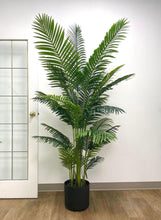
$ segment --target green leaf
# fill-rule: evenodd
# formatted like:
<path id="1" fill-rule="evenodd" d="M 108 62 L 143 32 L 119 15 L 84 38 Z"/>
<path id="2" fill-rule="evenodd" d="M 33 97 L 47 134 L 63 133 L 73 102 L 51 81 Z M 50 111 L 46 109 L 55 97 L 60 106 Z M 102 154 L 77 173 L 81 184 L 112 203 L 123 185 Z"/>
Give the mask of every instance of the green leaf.
<path id="1" fill-rule="evenodd" d="M 50 108 L 52 112 L 56 113 L 60 118 L 63 121 L 70 125 L 74 126 L 74 122 L 68 110 L 69 109 L 63 108 L 65 107 L 61 105 L 58 101 L 58 97 L 57 97 L 50 95 L 46 95 L 46 94 L 39 91 L 36 92 L 36 97 L 33 98 L 34 101 L 37 101 L 41 103 L 45 104 Z M 60 99 L 59 100 L 60 102 Z"/>
<path id="2" fill-rule="evenodd" d="M 86 167 L 86 171 L 89 169 L 91 169 L 96 166 L 96 165 L 104 160 L 104 158 L 99 156 L 97 156 L 92 158 L 91 158 L 89 162 L 88 162 Z"/>
<path id="3" fill-rule="evenodd" d="M 96 50 L 94 50 L 94 52 L 90 58 L 88 63 L 86 65 L 84 72 L 87 78 L 87 82 L 85 85 L 85 87 L 90 86 L 87 84 L 90 84 L 90 80 L 91 76 L 96 75 L 94 74 L 99 74 L 101 80 L 101 75 L 104 74 L 104 70 L 106 69 L 107 64 L 111 63 L 110 58 L 114 58 L 113 53 L 119 52 L 117 50 L 117 49 L 121 40 L 122 41 L 125 38 L 127 29 L 128 27 L 128 21 L 125 19 L 120 19 L 119 21 L 112 25 L 112 26 L 109 31 L 110 32 L 107 32 L 104 38 L 104 39 Z"/>
<path id="4" fill-rule="evenodd" d="M 130 75 L 126 75 L 122 77 L 121 77 L 107 85 L 101 89 L 100 93 L 102 93 L 108 90 L 112 89 L 113 86 L 118 84 L 119 83 L 132 77 L 133 76 L 135 75 L 133 74 L 128 74 Z"/>
<path id="5" fill-rule="evenodd" d="M 76 163 L 75 159 L 76 159 L 75 155 L 74 150 L 70 150 L 70 151 L 66 149 L 60 148 L 59 149 L 59 159 L 60 159 L 63 166 L 70 170 L 72 168 L 73 168 Z"/>
<path id="6" fill-rule="evenodd" d="M 36 94 L 37 96 L 33 98 L 33 100 L 46 104 L 51 110 L 51 111 L 55 113 L 65 122 L 74 127 L 78 127 L 80 122 L 82 118 L 82 110 L 80 106 L 78 105 L 76 105 L 72 102 L 66 97 L 59 95 L 60 96 L 54 95 L 47 95 L 44 93 L 37 91 Z"/>
<path id="7" fill-rule="evenodd" d="M 111 128 L 106 131 L 100 130 L 96 130 L 92 129 L 83 131 L 78 133 L 77 137 L 75 138 L 79 139 L 77 138 L 91 137 L 92 143 L 95 144 L 99 145 L 101 144 L 110 143 L 112 141 L 116 140 L 116 136 L 114 132 L 111 132 Z"/>
<path id="8" fill-rule="evenodd" d="M 70 40 L 74 46 L 74 48 L 75 48 L 79 55 L 79 61 L 81 65 L 80 71 L 81 69 L 81 72 L 84 68 L 86 63 L 86 54 L 84 44 L 84 40 L 82 36 L 82 32 L 80 26 L 75 24 L 76 25 L 71 26 L 69 30 L 68 31 L 68 35 Z"/>
<path id="9" fill-rule="evenodd" d="M 100 83 L 98 89 L 100 89 L 113 77 L 115 73 L 116 73 L 125 65 L 121 65 L 117 67 L 105 75 L 101 82 Z"/>
<path id="10" fill-rule="evenodd" d="M 93 114 L 98 113 L 105 114 L 109 114 L 113 113 L 117 114 L 121 113 L 125 113 L 126 112 L 122 109 L 118 107 L 113 106 L 109 106 L 107 105 L 105 106 L 97 106 L 91 109 L 91 113 Z"/>
<path id="11" fill-rule="evenodd" d="M 44 68 L 48 71 L 48 75 L 50 79 L 54 77 L 54 81 L 57 81 L 54 75 L 56 71 L 57 73 L 61 71 L 61 80 L 65 79 L 66 80 L 63 85 L 63 89 L 67 92 L 69 89 L 72 93 L 72 91 L 77 80 L 77 72 L 79 71 L 80 67 L 79 60 L 79 56 L 77 52 L 72 44 L 69 39 L 64 37 L 65 36 L 63 28 L 52 19 L 52 18 L 45 14 L 39 15 L 41 14 L 38 14 L 33 24 L 33 28 L 35 32 L 35 37 L 40 40 L 34 43 L 36 43 L 36 47 L 39 51 L 40 57 L 40 59 Z M 59 79 L 58 77 L 58 83 L 60 87 L 62 85 L 59 83 Z"/>
<path id="12" fill-rule="evenodd" d="M 44 136 L 34 136 L 32 137 L 36 139 L 40 142 L 51 144 L 55 147 L 58 147 L 65 148 L 65 149 L 69 147 L 69 146 L 57 139 L 52 137 Z"/>
<path id="13" fill-rule="evenodd" d="M 68 137 L 63 134 L 63 133 L 52 127 L 44 123 L 40 124 L 46 129 L 44 130 L 47 130 L 52 136 L 53 137 L 65 144 L 68 148 L 71 147 L 72 147 L 72 145 Z"/>
<path id="14" fill-rule="evenodd" d="M 112 119 L 108 118 L 102 118 L 94 122 L 90 129 L 93 130 L 102 130 L 103 129 L 108 130 L 106 129 L 113 126 L 111 124 L 113 123 Z"/>

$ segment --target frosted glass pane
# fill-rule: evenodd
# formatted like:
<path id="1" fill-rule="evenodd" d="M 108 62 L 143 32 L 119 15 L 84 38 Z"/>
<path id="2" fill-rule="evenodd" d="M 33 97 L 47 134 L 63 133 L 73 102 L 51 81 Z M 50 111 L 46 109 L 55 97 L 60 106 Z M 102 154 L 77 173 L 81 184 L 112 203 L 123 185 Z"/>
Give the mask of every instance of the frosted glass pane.
<path id="1" fill-rule="evenodd" d="M 27 98 L 23 97 L 14 97 L 13 100 L 13 123 L 27 123 Z"/>
<path id="2" fill-rule="evenodd" d="M 7 152 L 0 152 L 0 180 L 6 180 L 11 179 L 11 153 Z"/>
<path id="3" fill-rule="evenodd" d="M 27 95 L 27 70 L 25 69 L 15 69 L 17 70 L 13 70 L 13 95 Z"/>
<path id="4" fill-rule="evenodd" d="M 27 179 L 27 153 L 25 152 L 13 152 L 13 179 Z"/>
<path id="5" fill-rule="evenodd" d="M 0 151 L 11 151 L 11 125 L 0 125 L 0 141 L 3 143 L 0 143 Z"/>
<path id="6" fill-rule="evenodd" d="M 21 68 L 27 68 L 27 42 L 25 41 L 13 41 L 13 67 L 16 68 L 16 67 Z"/>
<path id="7" fill-rule="evenodd" d="M 11 70 L 4 69 L 0 69 L 0 95 L 11 95 Z"/>
<path id="8" fill-rule="evenodd" d="M 11 42 L 9 41 L 0 41 L 0 68 L 10 68 L 11 66 Z"/>
<path id="9" fill-rule="evenodd" d="M 16 151 L 27 151 L 27 125 L 14 125 L 13 128 L 13 150 Z"/>
<path id="10" fill-rule="evenodd" d="M 11 123 L 11 98 L 5 97 L 6 98 L 0 97 L 0 123 Z"/>

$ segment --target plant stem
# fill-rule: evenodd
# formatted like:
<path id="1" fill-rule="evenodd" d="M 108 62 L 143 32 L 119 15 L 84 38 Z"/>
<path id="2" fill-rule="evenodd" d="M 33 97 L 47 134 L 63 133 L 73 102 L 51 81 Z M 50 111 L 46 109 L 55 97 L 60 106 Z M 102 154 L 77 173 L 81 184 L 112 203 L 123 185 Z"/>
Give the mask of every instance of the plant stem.
<path id="1" fill-rule="evenodd" d="M 88 158 L 87 160 L 88 151 L 88 147 L 87 149 L 88 144 L 87 146 L 88 138 L 87 136 L 86 143 L 85 151 L 84 162 L 84 168 L 83 179 L 83 183 L 85 183 L 86 169 Z"/>
<path id="2" fill-rule="evenodd" d="M 81 151 L 80 153 L 81 148 L 80 150 L 79 148 L 77 140 L 75 144 L 76 152 L 76 156 L 77 160 L 76 165 L 76 182 L 79 188 L 81 185 Z M 75 130 L 75 137 L 76 137 L 79 131 L 76 127 Z"/>

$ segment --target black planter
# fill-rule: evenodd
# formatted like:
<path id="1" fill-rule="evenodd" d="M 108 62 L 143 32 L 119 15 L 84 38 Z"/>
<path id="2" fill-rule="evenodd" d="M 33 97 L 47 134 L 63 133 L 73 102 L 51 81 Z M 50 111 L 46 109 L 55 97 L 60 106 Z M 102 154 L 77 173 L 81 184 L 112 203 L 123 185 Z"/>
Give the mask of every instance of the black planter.
<path id="1" fill-rule="evenodd" d="M 81 211 L 87 209 L 89 205 L 89 183 L 87 180 L 85 185 L 81 187 L 75 186 L 71 187 L 69 184 L 70 180 L 67 180 L 64 184 L 65 203 L 65 207 L 70 210 L 75 211 Z"/>

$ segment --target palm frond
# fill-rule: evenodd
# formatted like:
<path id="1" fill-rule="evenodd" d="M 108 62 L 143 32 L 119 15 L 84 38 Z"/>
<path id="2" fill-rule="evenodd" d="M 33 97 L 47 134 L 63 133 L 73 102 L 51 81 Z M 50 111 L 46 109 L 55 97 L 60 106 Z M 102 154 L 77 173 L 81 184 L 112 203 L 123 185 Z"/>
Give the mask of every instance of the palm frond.
<path id="1" fill-rule="evenodd" d="M 69 39 L 65 39 L 65 34 L 63 28 L 52 19 L 52 18 L 45 14 L 39 15 L 41 14 L 37 15 L 35 20 L 33 24 L 33 28 L 35 32 L 35 38 L 40 39 L 34 43 L 36 43 L 36 47 L 39 51 L 40 57 L 40 59 L 44 68 L 48 71 L 48 76 L 50 80 L 54 77 L 55 72 L 58 74 L 58 72 L 61 73 L 61 80 L 66 79 L 65 83 L 62 88 L 66 90 L 66 91 L 70 90 L 72 92 L 77 77 L 77 73 L 80 69 L 79 56 L 77 52 L 72 44 Z M 58 85 L 59 83 L 60 82 L 58 77 Z M 55 81 L 57 80 L 55 77 L 54 80 Z"/>
<path id="2" fill-rule="evenodd" d="M 110 32 L 107 32 L 104 38 L 104 39 L 96 50 L 94 50 L 94 52 L 91 56 L 88 63 L 87 63 L 85 68 L 84 70 L 84 74 L 86 78 L 86 82 L 84 86 L 84 88 L 88 87 L 88 86 L 93 83 L 90 83 L 91 79 L 91 76 L 98 75 L 96 74 L 100 75 L 100 79 L 101 81 L 101 76 L 103 76 L 106 68 L 106 65 L 110 63 L 111 62 L 110 59 L 115 57 L 114 56 L 113 54 L 118 52 L 118 50 L 117 49 L 120 42 L 122 40 L 125 38 L 128 25 L 128 21 L 126 19 L 122 19 L 120 20 L 114 24 L 112 26 L 109 31 Z"/>
<path id="3" fill-rule="evenodd" d="M 116 135 L 117 132 L 119 127 L 120 127 L 120 125 L 116 125 L 112 127 L 105 131 L 108 133 L 112 133 L 110 134 Z"/>
<path id="4" fill-rule="evenodd" d="M 75 155 L 73 151 L 74 150 L 69 150 L 71 151 L 61 148 L 59 148 L 59 159 L 60 159 L 63 166 L 70 170 L 71 169 L 72 169 L 76 162 L 75 161 Z"/>
<path id="5" fill-rule="evenodd" d="M 74 126 L 74 123 L 72 118 L 70 114 L 67 109 L 63 108 L 56 100 L 52 99 L 51 100 L 51 96 L 39 91 L 38 92 L 37 90 L 36 95 L 33 99 L 33 100 L 43 104 L 45 104 L 49 107 L 51 111 L 57 114 L 60 118 L 60 119 L 70 125 Z"/>
<path id="6" fill-rule="evenodd" d="M 102 118 L 98 120 L 93 123 L 93 125 L 89 128 L 92 130 L 104 130 L 102 129 L 108 130 L 106 129 L 113 126 L 111 124 L 113 123 L 112 119 L 108 118 Z"/>
<path id="7" fill-rule="evenodd" d="M 97 87 L 98 90 L 102 88 L 114 75 L 116 73 L 125 65 L 121 65 L 115 68 L 105 75 L 100 83 L 98 89 Z"/>
<path id="8" fill-rule="evenodd" d="M 106 106 L 97 106 L 93 108 L 90 110 L 93 115 L 96 113 L 107 114 L 116 113 L 114 114 L 124 113 L 126 112 L 122 109 L 118 107 L 105 105 Z"/>
<path id="9" fill-rule="evenodd" d="M 91 169 L 99 163 L 103 161 L 105 159 L 103 157 L 97 156 L 92 158 L 91 158 L 89 162 L 88 162 L 86 167 L 86 171 L 89 169 Z"/>
<path id="10" fill-rule="evenodd" d="M 36 93 L 36 97 L 33 98 L 33 101 L 34 100 L 47 105 L 51 110 L 53 112 L 57 114 L 62 120 L 70 125 L 75 126 L 73 127 L 78 127 L 79 124 L 82 118 L 82 110 L 79 104 L 76 105 L 72 102 L 66 97 L 59 95 L 60 96 L 54 95 L 47 95 L 44 93 L 37 91 Z"/>
<path id="11" fill-rule="evenodd" d="M 100 110 L 101 112 L 106 114 L 113 113 L 115 112 L 116 114 L 120 113 L 124 113 L 125 112 L 123 109 L 116 107 L 112 107 L 111 105 L 111 108 L 107 106 L 105 108 L 100 105 L 104 104 L 104 101 L 107 101 L 107 95 L 103 93 L 105 93 L 107 91 L 112 89 L 114 85 L 116 85 L 125 80 L 127 80 L 131 78 L 135 74 L 124 75 L 126 76 L 121 77 L 114 81 L 106 85 L 106 84 L 111 78 L 123 65 L 121 65 L 113 70 L 108 74 L 103 79 L 98 86 L 98 87 L 89 98 L 87 96 L 86 98 L 86 102 L 88 103 L 86 106 L 87 109 L 90 109 L 90 113 L 92 108 L 95 113 L 95 111 L 94 109 L 98 110 L 97 105 L 100 106 Z M 93 107 L 94 106 L 96 107 Z"/>
<path id="12" fill-rule="evenodd" d="M 90 130 L 86 130 L 78 133 L 78 134 L 76 138 L 89 137 L 93 138 L 92 139 L 92 143 L 95 144 L 101 144 L 110 143 L 110 142 L 115 140 L 117 139 L 115 134 L 112 132 L 110 132 L 110 130 L 105 131 L 101 130 L 97 130 L 91 129 Z"/>
<path id="13" fill-rule="evenodd" d="M 128 23 L 127 19 L 123 18 L 124 19 L 120 19 L 119 21 L 112 25 L 112 26 L 109 31 L 110 32 L 107 32 L 104 38 L 104 39 L 99 46 L 94 52 L 92 56 L 90 58 L 88 63 L 87 64 L 88 71 L 90 71 L 91 75 L 95 72 L 105 70 L 107 64 L 111 62 L 109 59 L 110 58 L 114 58 L 113 53 L 117 53 L 118 51 L 117 49 L 120 42 L 122 40 L 126 37 L 126 32 L 128 27 Z"/>
<path id="14" fill-rule="evenodd" d="M 86 54 L 84 44 L 84 40 L 82 36 L 82 32 L 80 26 L 75 24 L 76 25 L 71 26 L 67 33 L 70 40 L 74 46 L 79 55 L 79 58 L 81 66 L 80 70 L 82 71 L 86 63 Z"/>
<path id="15" fill-rule="evenodd" d="M 63 133 L 52 127 L 44 123 L 41 123 L 41 124 L 45 129 L 46 130 L 52 135 L 52 137 L 56 138 L 56 139 L 61 141 L 61 142 L 66 144 L 69 148 L 73 146 L 72 145 L 68 137 L 63 134 Z"/>
<path id="16" fill-rule="evenodd" d="M 69 96 L 71 100 L 72 98 L 69 94 L 70 90 L 70 86 L 68 82 L 68 80 L 66 76 L 62 70 L 52 66 L 50 66 L 50 68 L 47 72 L 47 78 L 49 81 L 49 85 L 54 88 L 57 87 L 61 88 L 64 93 Z"/>
<path id="17" fill-rule="evenodd" d="M 55 147 L 60 147 L 65 149 L 69 148 L 69 146 L 57 139 L 52 137 L 44 136 L 34 136 L 32 137 L 36 139 L 40 142 L 51 144 Z"/>
<path id="18" fill-rule="evenodd" d="M 121 77 L 114 81 L 110 83 L 105 86 L 100 90 L 100 94 L 101 94 L 106 91 L 112 89 L 113 86 L 116 85 L 121 82 L 125 80 L 129 79 L 133 76 L 135 75 L 133 74 L 128 74 L 130 75 L 126 75 L 122 77 Z"/>
<path id="19" fill-rule="evenodd" d="M 101 76 L 100 74 L 99 78 L 95 77 L 95 75 L 90 78 L 93 79 L 89 82 L 89 86 L 88 89 L 91 93 L 89 97 L 89 95 L 88 96 L 86 91 L 85 102 L 85 107 L 87 106 L 88 109 L 91 109 L 94 105 L 95 107 L 97 102 L 100 106 L 100 104 L 103 104 L 104 101 L 107 100 L 107 93 L 105 96 L 104 91 L 102 88 L 105 87 L 106 85 L 111 79 L 114 75 L 116 73 L 125 65 L 121 65 L 115 68 L 104 76 Z M 102 89 L 102 92 L 100 92 L 101 90 Z M 91 86 L 90 84 L 91 81 Z M 101 103 L 100 102 L 101 99 Z M 94 82 L 95 81 L 97 82 Z M 88 93 L 89 94 L 89 92 Z"/>

